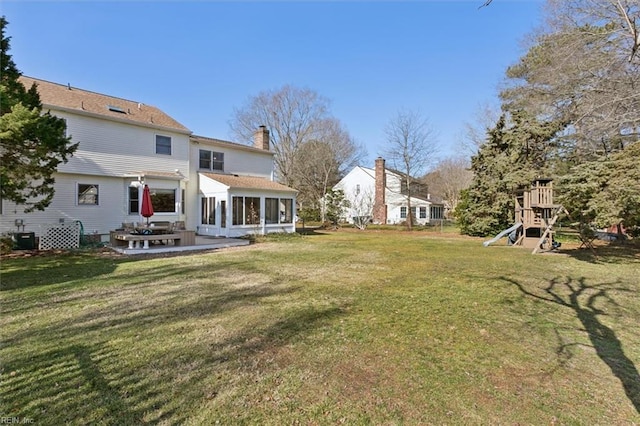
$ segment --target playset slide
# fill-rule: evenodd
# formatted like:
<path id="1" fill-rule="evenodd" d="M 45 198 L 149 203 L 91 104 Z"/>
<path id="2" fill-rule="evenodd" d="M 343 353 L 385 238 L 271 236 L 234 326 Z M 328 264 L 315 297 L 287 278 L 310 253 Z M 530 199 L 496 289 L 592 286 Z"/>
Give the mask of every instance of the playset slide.
<path id="1" fill-rule="evenodd" d="M 497 236 L 490 240 L 484 242 L 482 246 L 486 247 L 496 242 L 504 236 L 516 230 L 522 226 L 522 223 L 518 222 L 511 227 L 499 233 Z"/>

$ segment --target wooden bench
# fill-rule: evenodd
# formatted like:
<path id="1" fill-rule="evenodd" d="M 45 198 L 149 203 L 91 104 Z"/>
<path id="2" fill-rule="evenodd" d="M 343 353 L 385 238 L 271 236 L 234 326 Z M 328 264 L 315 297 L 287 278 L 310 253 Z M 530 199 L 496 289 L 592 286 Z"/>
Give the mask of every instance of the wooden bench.
<path id="1" fill-rule="evenodd" d="M 149 241 L 168 241 L 166 242 L 172 241 L 176 246 L 180 246 L 183 235 L 181 233 L 161 234 L 153 235 L 155 234 L 144 235 L 124 234 L 120 233 L 113 236 L 117 240 L 128 242 L 128 249 L 135 249 L 140 248 L 149 249 Z"/>

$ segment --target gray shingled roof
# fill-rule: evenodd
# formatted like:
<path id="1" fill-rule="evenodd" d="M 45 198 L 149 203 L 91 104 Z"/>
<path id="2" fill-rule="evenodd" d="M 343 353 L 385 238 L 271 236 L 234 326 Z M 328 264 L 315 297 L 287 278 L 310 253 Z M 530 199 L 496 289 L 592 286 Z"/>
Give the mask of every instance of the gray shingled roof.
<path id="1" fill-rule="evenodd" d="M 35 82 L 44 108 L 60 109 L 83 114 L 98 116 L 116 121 L 129 122 L 149 127 L 170 129 L 182 133 L 191 134 L 190 130 L 180 123 L 156 107 L 138 102 L 115 97 L 80 89 L 70 86 L 24 76 L 19 79 L 28 90 Z"/>

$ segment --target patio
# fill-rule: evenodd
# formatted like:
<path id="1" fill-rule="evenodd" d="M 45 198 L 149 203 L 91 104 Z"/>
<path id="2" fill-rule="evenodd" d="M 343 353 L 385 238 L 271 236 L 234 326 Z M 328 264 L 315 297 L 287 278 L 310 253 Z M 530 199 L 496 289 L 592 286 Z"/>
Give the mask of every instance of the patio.
<path id="1" fill-rule="evenodd" d="M 112 245 L 110 248 L 119 253 L 128 255 L 149 254 L 157 254 L 175 252 L 208 250 L 225 248 L 250 245 L 250 241 L 246 239 L 199 236 L 196 235 L 194 245 L 150 245 L 149 249 L 139 248 L 130 249 L 125 246 L 117 247 Z"/>

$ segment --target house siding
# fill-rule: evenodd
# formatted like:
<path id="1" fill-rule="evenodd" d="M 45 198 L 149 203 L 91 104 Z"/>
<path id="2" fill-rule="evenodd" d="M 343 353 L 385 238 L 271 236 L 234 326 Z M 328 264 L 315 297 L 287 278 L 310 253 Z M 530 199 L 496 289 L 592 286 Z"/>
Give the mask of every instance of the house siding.
<path id="1" fill-rule="evenodd" d="M 65 173 L 55 175 L 55 196 L 50 206 L 43 211 L 37 211 L 27 214 L 23 213 L 23 208 L 5 200 L 3 204 L 2 220 L 0 222 L 0 232 L 14 232 L 18 230 L 15 224 L 15 219 L 22 219 L 25 225 L 24 232 L 34 232 L 39 237 L 47 227 L 64 222 L 81 221 L 85 234 L 96 234 L 107 235 L 109 231 L 121 227 L 123 222 L 142 222 L 146 220 L 138 214 L 129 214 L 129 187 L 134 180 L 130 178 Z M 176 189 L 176 213 L 157 213 L 149 219 L 153 221 L 169 221 L 184 220 L 184 216 L 180 214 L 181 208 L 180 204 L 181 186 L 180 181 L 157 179 L 149 179 L 145 182 L 153 189 Z M 85 184 L 98 185 L 99 191 L 99 205 L 78 205 L 77 184 Z"/>
<path id="2" fill-rule="evenodd" d="M 343 215 L 343 220 L 352 223 L 354 215 L 358 217 L 359 213 L 355 207 L 364 196 L 370 198 L 372 208 L 375 195 L 375 178 L 367 169 L 357 166 L 344 177 L 339 183 L 334 186 L 334 189 L 343 190 L 345 197 L 350 203 L 352 207 L 347 209 Z"/>
<path id="3" fill-rule="evenodd" d="M 119 227 L 124 216 L 126 203 L 123 178 L 119 178 L 81 174 L 55 174 L 55 195 L 51 204 L 46 210 L 33 212 L 28 214 L 23 213 L 23 206 L 17 206 L 13 203 L 3 200 L 3 208 L 2 221 L 0 221 L 0 232 L 16 232 L 15 220 L 20 219 L 24 221 L 24 232 L 34 232 L 39 237 L 47 227 L 64 222 L 81 221 L 85 234 L 94 233 L 105 234 L 110 229 Z M 99 185 L 99 205 L 78 205 L 77 198 L 77 183 Z"/>
<path id="4" fill-rule="evenodd" d="M 208 172 L 211 170 L 199 169 L 199 150 L 206 150 L 224 153 L 224 173 L 232 174 L 247 175 L 272 179 L 273 175 L 274 158 L 273 153 L 267 151 L 263 152 L 257 151 L 245 151 L 243 145 L 236 148 L 227 143 L 221 144 L 191 141 L 189 159 L 192 165 L 192 175 L 201 172 Z"/>
<path id="5" fill-rule="evenodd" d="M 84 173 L 111 176 L 120 176 L 142 170 L 150 170 L 170 172 L 178 170 L 186 176 L 189 167 L 188 136 L 184 134 L 111 121 L 51 110 L 56 115 L 67 120 L 67 134 L 72 137 L 72 143 L 79 143 L 78 149 L 66 164 L 61 164 L 57 170 L 62 173 Z M 155 154 L 155 135 L 164 135 L 172 138 L 172 155 Z"/>

